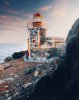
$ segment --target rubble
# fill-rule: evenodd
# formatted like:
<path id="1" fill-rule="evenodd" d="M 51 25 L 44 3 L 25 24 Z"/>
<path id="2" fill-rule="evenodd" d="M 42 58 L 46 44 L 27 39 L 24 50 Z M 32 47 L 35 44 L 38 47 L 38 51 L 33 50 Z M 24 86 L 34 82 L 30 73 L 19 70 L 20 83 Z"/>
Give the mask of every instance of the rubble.
<path id="1" fill-rule="evenodd" d="M 0 74 L 2 74 L 4 70 L 4 66 L 2 65 L 0 65 Z"/>
<path id="2" fill-rule="evenodd" d="M 38 76 L 39 72 L 37 71 L 35 71 L 34 75 L 35 77 Z"/>
<path id="3" fill-rule="evenodd" d="M 9 97 L 8 96 L 7 100 L 11 100 L 13 98 Z"/>
<path id="4" fill-rule="evenodd" d="M 3 71 L 4 70 L 4 66 L 2 65 L 0 65 L 0 71 Z"/>
<path id="5" fill-rule="evenodd" d="M 0 80 L 0 84 L 3 84 L 5 81 L 4 80 Z"/>
<path id="6" fill-rule="evenodd" d="M 14 81 L 14 78 L 10 77 L 5 79 L 3 80 L 5 81 L 9 81 L 7 82 L 11 81 Z"/>
<path id="7" fill-rule="evenodd" d="M 28 84 L 24 84 L 23 87 L 26 88 L 33 83 L 26 83 Z"/>
<path id="8" fill-rule="evenodd" d="M 34 68 L 28 68 L 24 70 L 24 73 L 25 75 L 30 74 L 36 69 Z"/>
<path id="9" fill-rule="evenodd" d="M 53 74 L 52 74 L 55 70 L 55 65 L 53 61 L 50 63 L 39 64 L 34 67 L 35 70 L 31 71 L 33 72 L 29 74 L 31 75 L 26 74 L 28 78 L 29 76 L 30 80 L 31 81 L 27 80 L 29 81 L 25 84 L 23 84 L 23 86 L 25 89 L 26 90 L 23 89 L 23 92 L 21 89 L 22 92 L 17 96 L 14 98 L 19 98 L 15 100 L 21 100 L 19 99 L 25 100 L 29 100 L 30 95 L 32 94 L 37 85 L 37 84 L 43 77 L 48 76 L 52 77 Z M 26 95 L 23 93 L 26 92 Z M 26 99 L 24 99 L 25 96 Z M 21 97 L 20 98 L 20 96 L 21 96 Z"/>
<path id="10" fill-rule="evenodd" d="M 6 62 L 3 64 L 4 68 L 5 69 L 6 69 L 10 67 L 12 67 L 12 65 L 8 62 Z"/>

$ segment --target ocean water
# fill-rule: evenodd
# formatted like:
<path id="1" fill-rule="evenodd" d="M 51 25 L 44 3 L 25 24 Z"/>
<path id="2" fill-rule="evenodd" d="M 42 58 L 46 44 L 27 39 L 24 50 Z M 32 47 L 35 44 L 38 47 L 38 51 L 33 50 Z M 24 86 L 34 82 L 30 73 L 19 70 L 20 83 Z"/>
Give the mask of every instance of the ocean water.
<path id="1" fill-rule="evenodd" d="M 5 58 L 12 55 L 15 51 L 16 52 L 27 50 L 27 45 L 22 43 L 7 43 L 9 44 L 5 43 L 0 43 L 0 63 L 3 63 Z"/>

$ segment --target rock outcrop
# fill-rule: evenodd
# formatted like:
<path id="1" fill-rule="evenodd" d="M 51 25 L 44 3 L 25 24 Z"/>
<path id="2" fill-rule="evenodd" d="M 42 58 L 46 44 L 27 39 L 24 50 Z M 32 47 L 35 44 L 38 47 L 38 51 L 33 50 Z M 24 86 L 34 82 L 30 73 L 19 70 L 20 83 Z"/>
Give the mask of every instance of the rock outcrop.
<path id="1" fill-rule="evenodd" d="M 26 52 L 21 52 L 23 51 L 19 52 L 15 52 L 12 56 L 13 59 L 18 59 L 23 57 L 25 53 Z"/>
<path id="2" fill-rule="evenodd" d="M 4 61 L 7 62 L 12 60 L 12 57 L 7 57 L 7 59 L 6 57 Z"/>
<path id="3" fill-rule="evenodd" d="M 70 31 L 69 32 L 68 36 L 66 40 L 66 44 L 67 43 L 71 41 L 72 43 L 71 39 L 73 39 L 79 36 L 79 17 L 73 25 Z"/>

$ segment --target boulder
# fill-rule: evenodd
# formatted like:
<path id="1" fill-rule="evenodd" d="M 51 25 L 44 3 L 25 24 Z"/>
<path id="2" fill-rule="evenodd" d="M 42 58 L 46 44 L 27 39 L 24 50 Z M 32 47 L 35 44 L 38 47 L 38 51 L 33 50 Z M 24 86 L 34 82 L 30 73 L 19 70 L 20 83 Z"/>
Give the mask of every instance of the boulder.
<path id="1" fill-rule="evenodd" d="M 28 75 L 32 73 L 34 70 L 35 72 L 35 68 L 34 67 L 30 68 L 31 67 L 27 68 L 24 70 L 24 75 Z"/>
<path id="2" fill-rule="evenodd" d="M 7 57 L 7 59 L 6 57 L 4 61 L 7 62 L 12 60 L 12 57 Z"/>
<path id="3" fill-rule="evenodd" d="M 24 56 L 24 52 L 15 52 L 12 56 L 13 59 L 18 59 L 23 57 Z"/>

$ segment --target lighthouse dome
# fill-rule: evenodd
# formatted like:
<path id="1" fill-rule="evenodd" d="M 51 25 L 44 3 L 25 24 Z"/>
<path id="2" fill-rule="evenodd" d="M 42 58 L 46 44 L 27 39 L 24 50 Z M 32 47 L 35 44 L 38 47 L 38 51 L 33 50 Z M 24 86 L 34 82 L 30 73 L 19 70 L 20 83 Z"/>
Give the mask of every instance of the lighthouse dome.
<path id="1" fill-rule="evenodd" d="M 39 13 L 35 13 L 33 17 L 35 18 L 36 17 L 40 17 L 41 19 L 42 15 Z"/>

